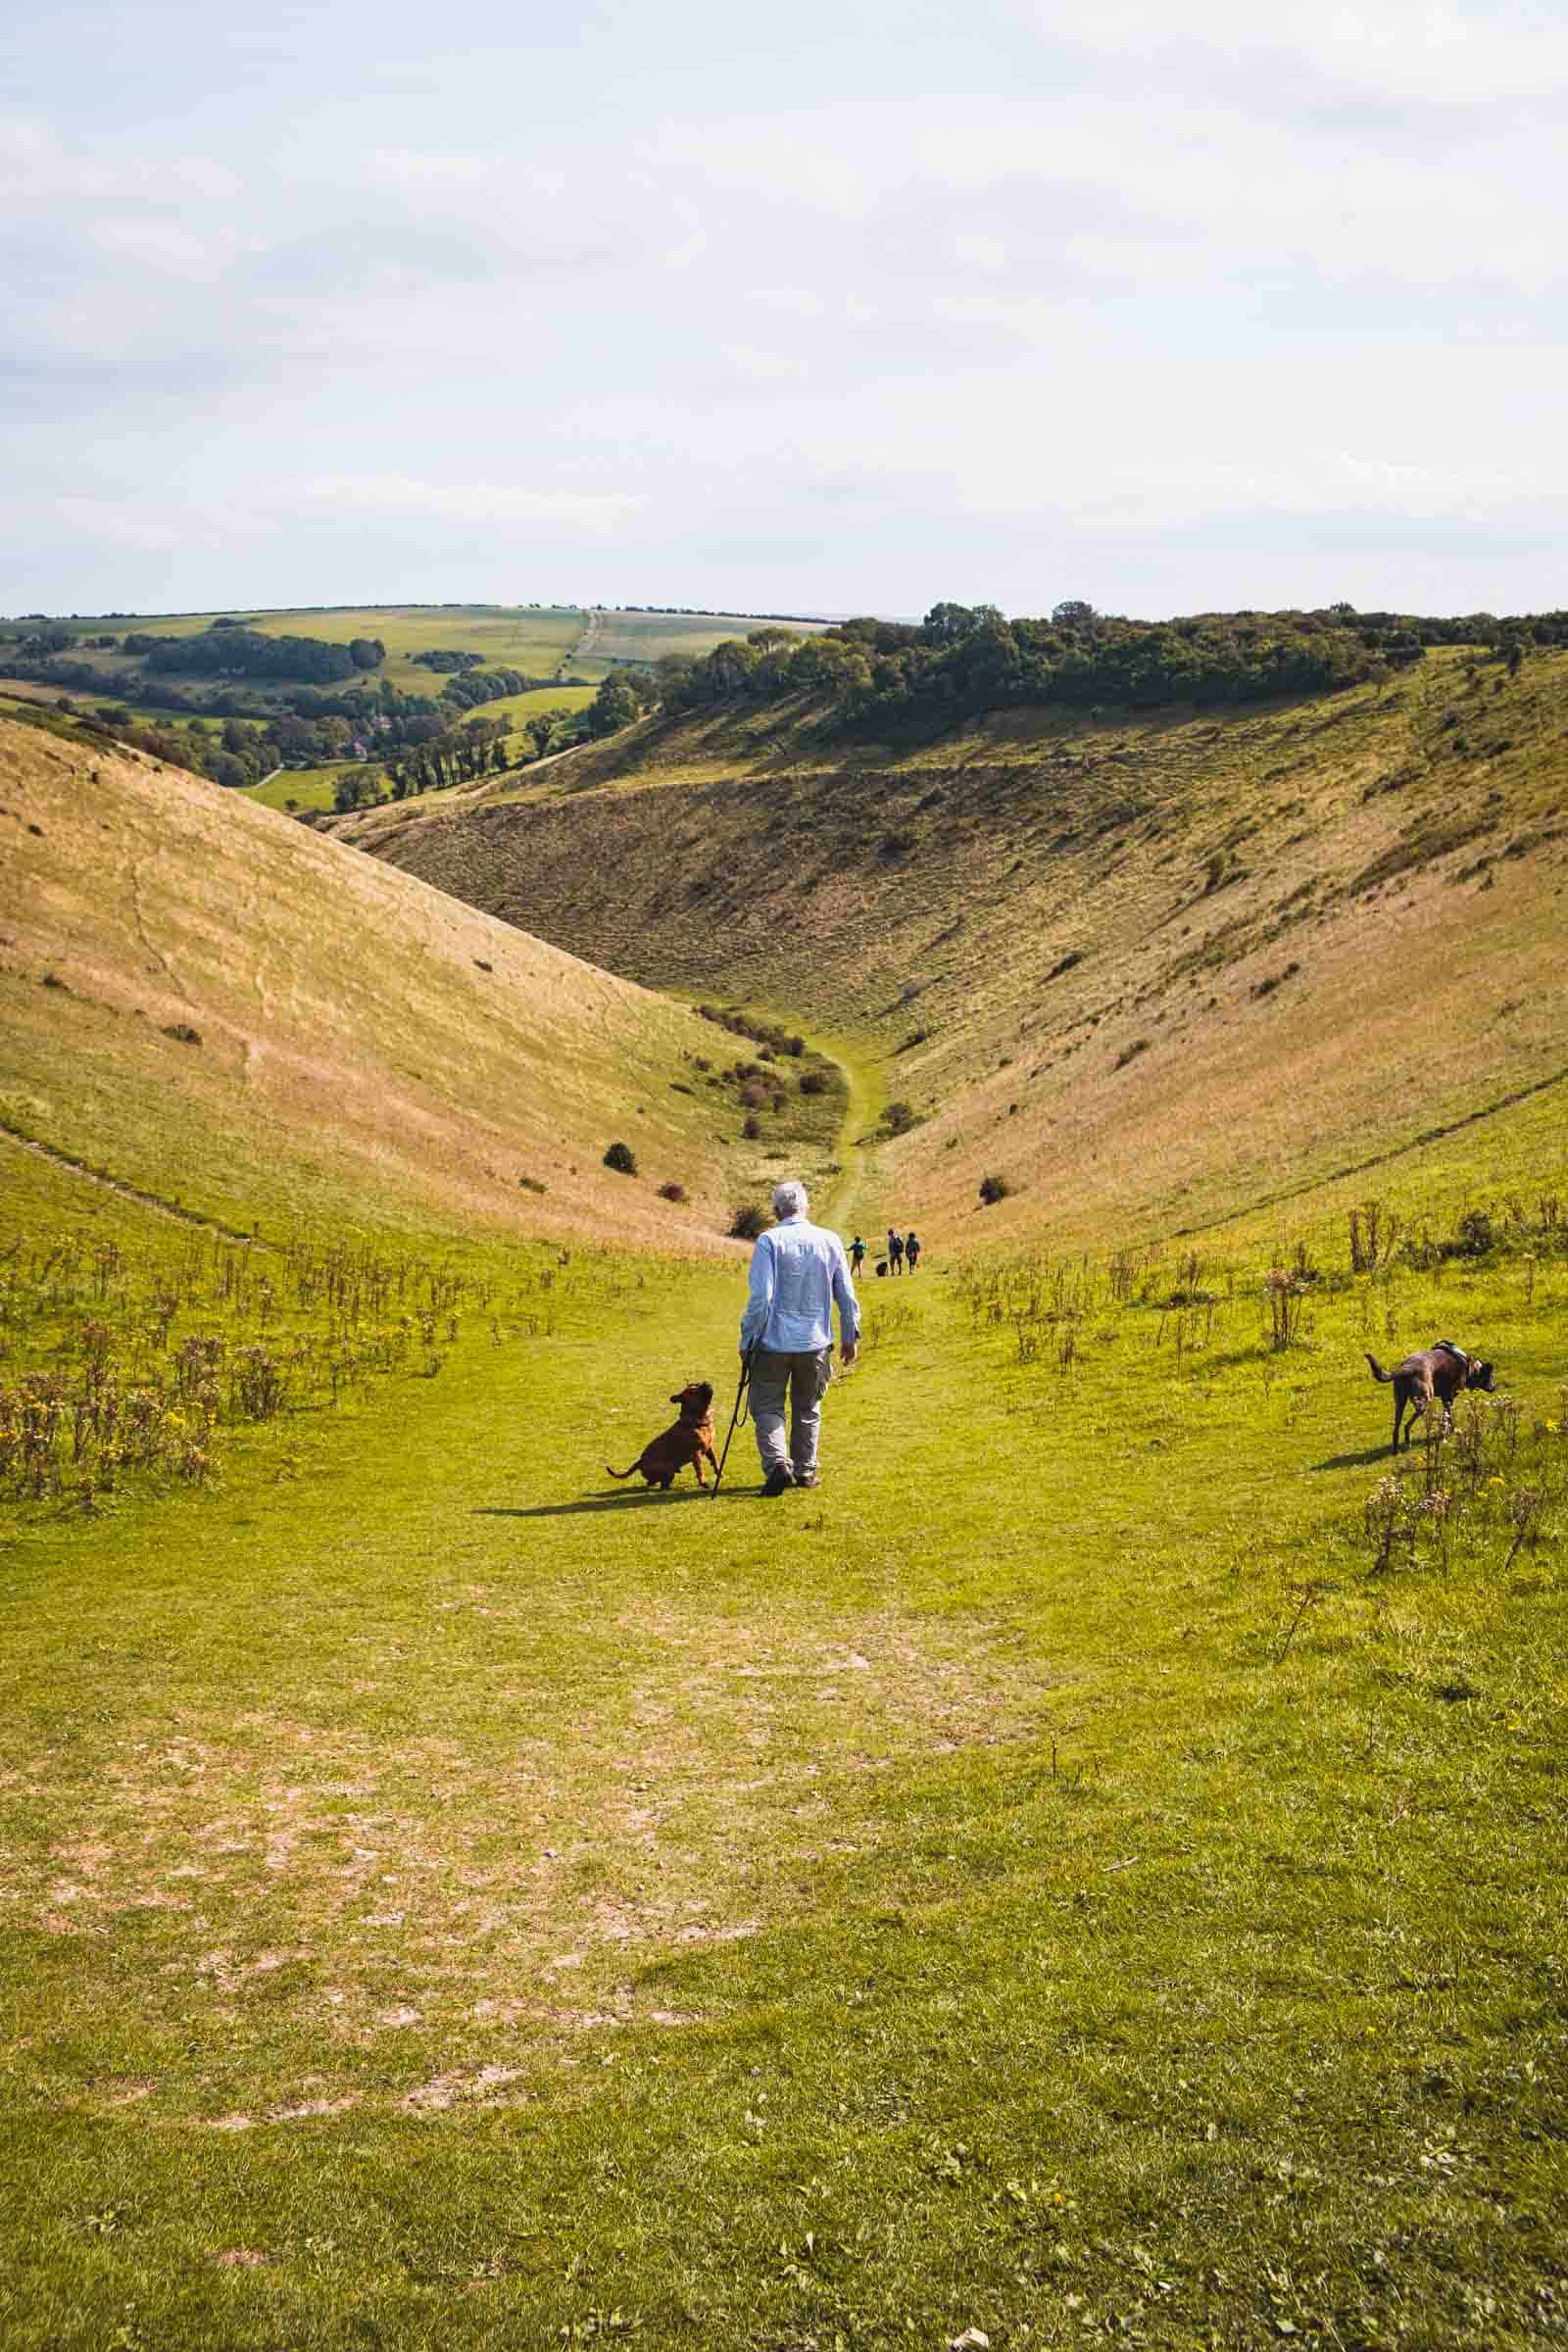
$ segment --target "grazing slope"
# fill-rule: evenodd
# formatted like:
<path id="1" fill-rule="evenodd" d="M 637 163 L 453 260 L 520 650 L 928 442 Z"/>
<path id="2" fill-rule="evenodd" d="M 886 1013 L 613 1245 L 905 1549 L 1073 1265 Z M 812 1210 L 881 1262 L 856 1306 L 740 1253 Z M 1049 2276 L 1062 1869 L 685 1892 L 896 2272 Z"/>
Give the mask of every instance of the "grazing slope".
<path id="1" fill-rule="evenodd" d="M 1174 1231 L 1334 1177 L 1558 1076 L 1568 1058 L 1568 971 L 1558 954 L 1568 863 L 1568 656 L 1542 656 L 1517 678 L 1447 652 L 1393 682 L 1239 716 L 1087 723 L 1012 714 L 900 752 L 825 745 L 808 712 L 640 726 L 540 772 L 348 821 L 345 837 L 472 902 L 653 986 L 720 990 L 785 1010 L 887 1056 L 886 1088 L 921 1118 L 886 1160 L 900 1194 L 944 1237 Z M 996 1171 L 1017 1189 L 975 1225 L 978 1180 Z"/>
<path id="2" fill-rule="evenodd" d="M 107 756 L 16 724 L 0 724 L 0 1118 L 7 1157 L 21 1137 L 157 1198 L 235 1227 L 277 1217 L 406 1228 L 585 1231 L 632 1242 L 710 1237 L 720 1200 L 710 1115 L 694 1095 L 672 1091 L 712 1032 L 689 1013 L 207 783 L 133 756 Z M 645 1179 L 634 1184 L 600 1165 L 609 1142 L 624 1137 L 636 1150 Z M 661 1176 L 685 1182 L 695 1205 L 672 1210 L 651 1194 Z"/>

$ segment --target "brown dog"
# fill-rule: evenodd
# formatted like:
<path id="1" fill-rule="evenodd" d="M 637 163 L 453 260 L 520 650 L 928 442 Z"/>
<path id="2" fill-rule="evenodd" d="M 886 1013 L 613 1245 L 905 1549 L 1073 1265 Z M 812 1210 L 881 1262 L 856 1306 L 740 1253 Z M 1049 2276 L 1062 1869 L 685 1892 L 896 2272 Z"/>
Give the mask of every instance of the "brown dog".
<path id="1" fill-rule="evenodd" d="M 1408 1409 L 1409 1421 L 1404 1431 L 1407 1446 L 1416 1417 L 1430 1417 L 1435 1407 L 1440 1407 L 1443 1429 L 1451 1428 L 1451 1404 L 1454 1396 L 1464 1389 L 1494 1393 L 1494 1365 L 1473 1357 L 1446 1339 L 1426 1349 L 1412 1353 L 1391 1371 L 1385 1371 L 1369 1352 L 1366 1359 L 1377 1382 L 1395 1385 L 1395 1415 L 1392 1450 L 1399 1449 L 1401 1424 Z"/>
<path id="2" fill-rule="evenodd" d="M 607 1464 L 607 1474 L 620 1480 L 641 1472 L 648 1486 L 659 1486 L 667 1492 L 679 1470 L 690 1463 L 694 1468 L 700 1488 L 706 1486 L 702 1465 L 704 1455 L 717 1472 L 711 1406 L 713 1392 L 710 1383 L 691 1383 L 669 1398 L 680 1407 L 679 1419 L 651 1442 L 630 1468 L 618 1472 Z"/>

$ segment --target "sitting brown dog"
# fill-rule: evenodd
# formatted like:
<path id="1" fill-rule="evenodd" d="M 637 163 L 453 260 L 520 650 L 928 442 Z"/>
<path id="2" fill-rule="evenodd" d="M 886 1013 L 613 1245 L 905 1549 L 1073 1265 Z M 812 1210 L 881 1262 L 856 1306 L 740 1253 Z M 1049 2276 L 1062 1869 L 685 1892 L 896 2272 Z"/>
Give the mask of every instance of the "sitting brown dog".
<path id="1" fill-rule="evenodd" d="M 669 1398 L 681 1408 L 678 1420 L 653 1440 L 629 1468 L 618 1472 L 607 1464 L 608 1475 L 623 1480 L 640 1471 L 649 1487 L 658 1486 L 667 1492 L 680 1469 L 690 1463 L 695 1470 L 699 1487 L 706 1487 L 702 1464 L 704 1455 L 717 1472 L 711 1412 L 713 1391 L 710 1384 L 693 1382 Z"/>
<path id="2" fill-rule="evenodd" d="M 1443 1429 L 1452 1428 L 1451 1405 L 1453 1396 L 1464 1389 L 1494 1393 L 1494 1368 L 1493 1363 L 1475 1358 L 1446 1339 L 1421 1351 L 1412 1353 L 1391 1371 L 1385 1371 L 1369 1352 L 1366 1359 L 1377 1382 L 1396 1386 L 1393 1450 L 1398 1451 L 1401 1423 L 1408 1408 L 1410 1418 L 1404 1432 L 1407 1446 L 1416 1417 L 1430 1417 L 1435 1406 L 1441 1410 Z"/>

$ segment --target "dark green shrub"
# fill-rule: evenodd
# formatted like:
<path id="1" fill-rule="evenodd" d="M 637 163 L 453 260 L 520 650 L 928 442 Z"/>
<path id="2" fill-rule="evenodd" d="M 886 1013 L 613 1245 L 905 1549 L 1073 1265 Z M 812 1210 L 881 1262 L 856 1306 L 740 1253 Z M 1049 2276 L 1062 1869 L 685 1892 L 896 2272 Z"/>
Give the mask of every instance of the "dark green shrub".
<path id="1" fill-rule="evenodd" d="M 635 1153 L 625 1142 L 613 1142 L 605 1154 L 603 1164 L 613 1171 L 634 1177 L 638 1171 Z"/>
<path id="2" fill-rule="evenodd" d="M 1008 1179 L 999 1174 L 989 1174 L 982 1178 L 978 1189 L 980 1201 L 986 1205 L 997 1203 L 1010 1195 L 1013 1189 Z"/>
<path id="3" fill-rule="evenodd" d="M 688 1197 L 685 1187 L 677 1181 L 668 1181 L 658 1188 L 660 1198 L 672 1202 L 684 1202 Z"/>
<path id="4" fill-rule="evenodd" d="M 755 1240 L 767 1229 L 771 1221 L 767 1211 L 760 1204 L 753 1202 L 742 1202 L 734 1206 L 728 1230 L 730 1237 L 746 1240 Z"/>

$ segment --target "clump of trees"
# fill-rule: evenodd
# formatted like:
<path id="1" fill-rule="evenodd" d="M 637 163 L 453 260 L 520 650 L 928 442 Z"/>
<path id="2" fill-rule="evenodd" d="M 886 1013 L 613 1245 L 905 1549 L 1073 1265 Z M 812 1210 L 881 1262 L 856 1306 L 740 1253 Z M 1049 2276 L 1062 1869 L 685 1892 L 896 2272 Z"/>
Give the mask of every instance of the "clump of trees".
<path id="1" fill-rule="evenodd" d="M 1430 644 L 1484 643 L 1515 673 L 1530 645 L 1568 644 L 1568 612 L 1540 615 L 1526 622 L 1478 613 L 1458 619 L 1359 612 L 1345 603 L 1315 611 L 1214 612 L 1153 623 L 1102 613 L 1084 599 L 1065 599 L 1044 616 L 1007 618 L 996 606 L 938 603 L 918 625 L 859 617 L 808 637 L 770 623 L 693 661 L 673 657 L 655 664 L 649 681 L 665 710 L 676 711 L 740 707 L 809 694 L 839 725 L 938 727 L 1005 707 L 1046 706 L 1085 711 L 1241 705 L 1277 697 L 1334 692 L 1418 662 Z"/>
<path id="2" fill-rule="evenodd" d="M 441 691 L 441 702 L 465 708 L 521 693 L 544 681 L 536 681 L 515 670 L 504 668 L 478 670 L 470 668 L 448 679 Z"/>
<path id="3" fill-rule="evenodd" d="M 616 667 L 602 680 L 593 702 L 580 716 L 581 735 L 588 740 L 598 740 L 615 732 L 653 710 L 663 697 L 654 671 L 641 665 Z"/>
<path id="4" fill-rule="evenodd" d="M 266 634 L 235 624 L 214 626 L 195 636 L 165 636 L 132 632 L 123 639 L 123 652 L 141 659 L 149 675 L 175 673 L 191 676 L 331 683 L 375 669 L 385 661 L 385 645 L 378 639 L 357 638 L 345 644 L 310 637 Z"/>

